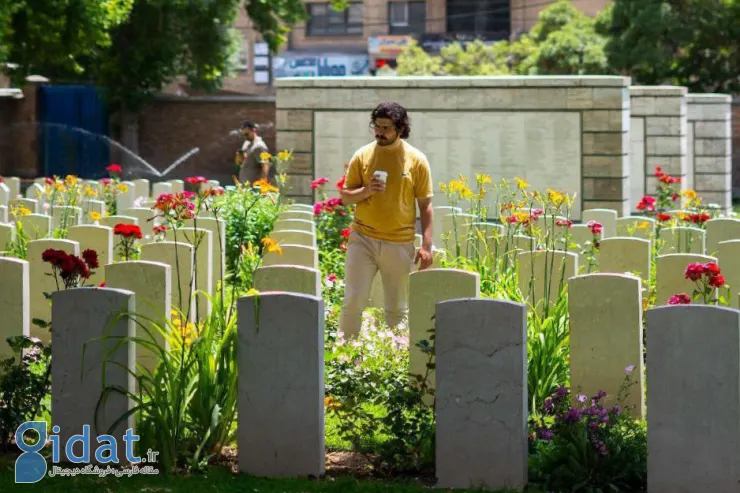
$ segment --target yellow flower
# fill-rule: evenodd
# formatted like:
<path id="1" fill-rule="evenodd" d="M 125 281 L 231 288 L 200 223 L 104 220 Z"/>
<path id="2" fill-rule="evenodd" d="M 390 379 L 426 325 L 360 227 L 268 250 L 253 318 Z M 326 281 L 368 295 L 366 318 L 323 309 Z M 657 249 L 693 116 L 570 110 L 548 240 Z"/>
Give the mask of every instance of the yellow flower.
<path id="1" fill-rule="evenodd" d="M 692 189 L 688 189 L 682 192 L 683 197 L 691 200 L 696 199 L 697 195 L 695 191 Z"/>
<path id="2" fill-rule="evenodd" d="M 63 183 L 59 181 L 56 181 L 54 187 L 55 185 L 55 189 L 60 192 L 65 190 L 65 187 Z"/>
<path id="3" fill-rule="evenodd" d="M 72 175 L 67 175 L 65 179 L 65 183 L 70 186 L 72 186 L 76 185 L 79 181 L 79 180 L 76 176 Z"/>
<path id="4" fill-rule="evenodd" d="M 518 177 L 516 177 L 515 180 L 517 184 L 517 188 L 520 189 L 524 189 L 529 187 L 530 185 L 527 181 Z"/>
<path id="5" fill-rule="evenodd" d="M 530 220 L 530 216 L 529 212 L 521 211 L 516 211 L 512 214 L 515 218 L 516 216 L 517 222 L 521 223 L 526 222 Z"/>
<path id="6" fill-rule="evenodd" d="M 11 209 L 11 214 L 15 216 L 16 218 L 24 216 L 31 214 L 31 210 L 21 205 L 22 206 L 15 207 Z"/>
<path id="7" fill-rule="evenodd" d="M 566 202 L 566 197 L 560 192 L 552 189 L 548 189 L 548 199 L 554 206 L 558 207 L 562 205 L 562 204 Z"/>
<path id="8" fill-rule="evenodd" d="M 120 183 L 117 186 L 118 191 L 124 193 L 128 192 L 128 187 L 126 184 Z"/>
<path id="9" fill-rule="evenodd" d="M 262 152 L 259 157 L 261 161 L 267 161 L 271 159 L 272 157 L 272 155 L 270 153 L 266 152 Z"/>
<path id="10" fill-rule="evenodd" d="M 273 185 L 269 182 L 263 179 L 261 179 L 254 182 L 252 186 L 260 189 L 260 194 L 266 194 L 272 192 L 279 192 L 279 189 Z"/>
<path id="11" fill-rule="evenodd" d="M 689 214 L 682 212 L 680 212 L 679 215 L 679 219 L 682 221 L 689 221 L 691 220 L 691 216 Z"/>
<path id="12" fill-rule="evenodd" d="M 246 296 L 251 296 L 260 294 L 259 293 L 259 291 L 254 288 L 251 288 L 251 289 L 247 291 Z"/>
<path id="13" fill-rule="evenodd" d="M 290 151 L 284 150 L 285 151 L 280 151 L 278 154 L 278 159 L 283 160 L 281 161 L 286 161 L 292 157 L 292 153 Z"/>
<path id="14" fill-rule="evenodd" d="M 88 185 L 87 185 L 84 190 L 85 195 L 88 197 L 93 197 L 97 196 L 97 191 L 96 191 L 91 187 Z"/>
<path id="15" fill-rule="evenodd" d="M 645 230 L 649 228 L 649 222 L 647 221 L 643 221 L 636 226 L 636 229 L 641 230 Z"/>
<path id="16" fill-rule="evenodd" d="M 268 237 L 261 239 L 261 241 L 264 247 L 267 252 L 275 252 L 282 255 L 283 251 L 279 245 L 276 241 Z"/>
<path id="17" fill-rule="evenodd" d="M 89 215 L 91 221 L 95 222 L 100 220 L 101 218 L 101 214 L 95 211 L 91 211 Z"/>
<path id="18" fill-rule="evenodd" d="M 490 184 L 492 183 L 492 180 L 490 176 L 485 174 L 476 174 L 476 181 L 479 185 Z"/>

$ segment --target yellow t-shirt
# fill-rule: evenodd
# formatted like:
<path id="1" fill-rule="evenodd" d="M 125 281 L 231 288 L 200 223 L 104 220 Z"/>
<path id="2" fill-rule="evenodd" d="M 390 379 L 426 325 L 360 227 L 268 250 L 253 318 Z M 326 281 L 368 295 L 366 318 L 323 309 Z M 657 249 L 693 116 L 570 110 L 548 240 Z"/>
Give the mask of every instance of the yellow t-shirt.
<path id="1" fill-rule="evenodd" d="M 374 195 L 356 205 L 355 216 L 352 229 L 373 239 L 399 243 L 413 242 L 415 237 L 416 209 L 416 200 L 433 197 L 433 187 L 429 163 L 425 155 L 405 141 L 399 138 L 390 146 L 380 146 L 373 142 L 359 149 L 354 155 L 349 163 L 344 187 L 348 189 L 353 189 L 369 185 L 375 171 L 380 170 L 388 173 L 385 191 Z"/>

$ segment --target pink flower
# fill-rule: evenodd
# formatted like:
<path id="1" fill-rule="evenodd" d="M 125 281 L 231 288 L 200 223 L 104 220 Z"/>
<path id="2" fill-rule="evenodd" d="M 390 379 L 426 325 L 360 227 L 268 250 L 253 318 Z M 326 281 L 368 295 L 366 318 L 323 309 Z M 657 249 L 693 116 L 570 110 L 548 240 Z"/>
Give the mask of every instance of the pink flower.
<path id="1" fill-rule="evenodd" d="M 593 235 L 598 235 L 602 233 L 603 228 L 602 224 L 596 221 L 592 220 L 587 223 L 587 227 L 589 227 Z"/>
<path id="2" fill-rule="evenodd" d="M 625 373 L 626 375 L 630 375 L 634 370 L 635 369 L 635 365 L 630 365 L 625 368 Z"/>
<path id="3" fill-rule="evenodd" d="M 684 293 L 680 293 L 673 296 L 668 300 L 668 304 L 673 305 L 685 304 L 689 304 L 691 303 L 691 299 L 689 295 Z"/>
<path id="4" fill-rule="evenodd" d="M 329 183 L 329 179 L 325 177 L 314 179 L 311 184 L 311 189 L 314 190 L 325 184 Z"/>

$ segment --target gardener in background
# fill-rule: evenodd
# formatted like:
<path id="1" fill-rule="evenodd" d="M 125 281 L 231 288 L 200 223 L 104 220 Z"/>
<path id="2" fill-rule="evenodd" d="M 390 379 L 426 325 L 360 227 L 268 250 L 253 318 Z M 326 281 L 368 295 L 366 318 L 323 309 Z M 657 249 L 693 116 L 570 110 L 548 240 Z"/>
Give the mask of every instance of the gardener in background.
<path id="1" fill-rule="evenodd" d="M 368 301 L 375 274 L 380 272 L 384 292 L 386 321 L 392 328 L 407 320 L 408 286 L 412 265 L 418 264 L 421 271 L 432 264 L 432 206 L 433 186 L 429 164 L 424 154 L 406 142 L 410 132 L 410 122 L 405 108 L 394 102 L 383 102 L 371 113 L 371 126 L 374 130 L 375 141 L 357 150 L 350 161 L 341 195 L 345 204 L 356 204 L 355 216 L 347 246 L 345 274 L 345 294 L 339 327 L 347 338 L 358 336 L 361 325 L 362 313 Z M 420 213 L 422 232 L 422 245 L 416 254 L 414 245 L 417 203 Z"/>
<path id="2" fill-rule="evenodd" d="M 236 153 L 236 164 L 240 165 L 239 176 L 239 181 L 243 183 L 247 181 L 251 183 L 260 179 L 264 179 L 270 181 L 274 181 L 275 172 L 274 167 L 272 168 L 260 158 L 260 154 L 265 153 L 270 153 L 268 147 L 264 141 L 258 134 L 256 124 L 250 121 L 245 121 L 240 128 L 245 139 L 242 149 Z"/>

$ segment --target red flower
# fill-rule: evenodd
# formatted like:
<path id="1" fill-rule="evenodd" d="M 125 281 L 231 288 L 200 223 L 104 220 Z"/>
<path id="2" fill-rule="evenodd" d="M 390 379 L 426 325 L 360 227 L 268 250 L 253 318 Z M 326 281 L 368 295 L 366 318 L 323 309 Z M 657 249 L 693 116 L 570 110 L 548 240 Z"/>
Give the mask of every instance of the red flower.
<path id="1" fill-rule="evenodd" d="M 644 196 L 641 200 L 636 206 L 637 210 L 642 210 L 655 211 L 656 198 L 648 196 Z"/>
<path id="2" fill-rule="evenodd" d="M 142 233 L 140 228 L 138 225 L 126 224 L 117 224 L 114 228 L 114 234 L 127 238 L 134 237 L 138 239 L 142 239 Z"/>
<path id="3" fill-rule="evenodd" d="M 314 206 L 314 215 L 320 215 L 323 210 L 323 203 L 321 202 L 317 202 Z"/>
<path id="4" fill-rule="evenodd" d="M 346 179 L 346 175 L 343 175 L 340 179 L 336 184 L 337 189 L 340 191 L 344 189 L 344 187 Z"/>
<path id="5" fill-rule="evenodd" d="M 657 219 L 662 222 L 670 221 L 671 219 L 671 215 L 666 213 L 658 213 L 657 215 Z"/>
<path id="6" fill-rule="evenodd" d="M 110 173 L 116 173 L 118 174 L 122 173 L 122 169 L 120 165 L 116 164 L 111 164 L 105 169 Z"/>
<path id="7" fill-rule="evenodd" d="M 714 262 L 709 262 L 705 264 L 704 265 L 704 272 L 709 274 L 711 275 L 715 275 L 720 274 L 721 270 L 718 264 Z"/>
<path id="8" fill-rule="evenodd" d="M 193 177 L 188 177 L 184 179 L 184 181 L 190 184 L 195 185 L 203 183 L 207 183 L 208 181 L 205 177 L 201 176 L 191 176 Z"/>
<path id="9" fill-rule="evenodd" d="M 684 293 L 681 293 L 674 295 L 668 300 L 668 304 L 672 305 L 685 304 L 690 304 L 691 300 L 690 296 Z"/>
<path id="10" fill-rule="evenodd" d="M 685 271 L 685 278 L 694 281 L 696 281 L 700 279 L 704 273 L 705 266 L 701 263 L 689 263 Z"/>
<path id="11" fill-rule="evenodd" d="M 509 216 L 506 218 L 506 222 L 510 224 L 518 223 L 517 222 L 517 217 L 515 216 Z"/>
<path id="12" fill-rule="evenodd" d="M 49 263 L 53 266 L 61 266 L 63 260 L 68 254 L 62 250 L 48 249 L 43 252 L 41 257 L 43 261 Z"/>
<path id="13" fill-rule="evenodd" d="M 91 249 L 87 249 L 82 252 L 82 257 L 87 265 L 91 269 L 95 269 L 99 267 L 98 257 L 97 252 Z"/>
<path id="14" fill-rule="evenodd" d="M 596 221 L 592 220 L 587 223 L 587 227 L 589 227 L 593 235 L 597 235 L 602 234 L 603 229 L 603 225 L 600 223 Z"/>
<path id="15" fill-rule="evenodd" d="M 692 213 L 690 219 L 691 222 L 698 224 L 702 224 L 707 221 L 711 219 L 711 218 L 712 217 L 705 213 Z"/>
<path id="16" fill-rule="evenodd" d="M 0 178 L 0 184 L 5 182 L 4 181 L 4 180 L 1 176 Z"/>
<path id="17" fill-rule="evenodd" d="M 106 287 L 106 282 L 105 281 L 101 282 L 98 286 L 99 288 L 103 288 Z"/>
<path id="18" fill-rule="evenodd" d="M 153 227 L 153 233 L 156 234 L 164 234 L 167 230 L 167 229 L 166 225 L 158 225 Z"/>
<path id="19" fill-rule="evenodd" d="M 341 236 L 346 239 L 347 239 L 350 237 L 351 233 L 351 229 L 349 228 L 345 228 L 341 230 Z"/>
<path id="20" fill-rule="evenodd" d="M 726 282 L 724 276 L 721 274 L 717 274 L 709 277 L 709 279 L 708 284 L 711 286 L 716 288 L 720 288 L 724 286 Z"/>
<path id="21" fill-rule="evenodd" d="M 47 177 L 46 179 L 45 177 L 45 183 L 48 185 L 54 185 L 54 180 L 51 178 Z"/>
<path id="22" fill-rule="evenodd" d="M 329 179 L 325 177 L 314 179 L 311 184 L 311 189 L 314 190 L 325 184 L 329 183 Z"/>
<path id="23" fill-rule="evenodd" d="M 103 185 L 109 185 L 111 182 L 110 178 L 103 178 L 100 180 Z"/>
<path id="24" fill-rule="evenodd" d="M 327 276 L 327 281 L 331 282 L 335 282 L 337 279 L 337 275 L 334 273 L 332 273 Z"/>
<path id="25" fill-rule="evenodd" d="M 570 228 L 572 225 L 572 221 L 568 220 L 561 219 L 556 221 L 556 226 L 565 227 Z"/>
<path id="26" fill-rule="evenodd" d="M 677 194 L 673 194 L 672 197 L 672 199 L 674 202 L 678 200 L 679 199 L 679 195 Z"/>

